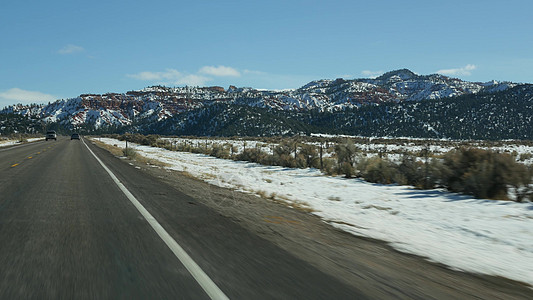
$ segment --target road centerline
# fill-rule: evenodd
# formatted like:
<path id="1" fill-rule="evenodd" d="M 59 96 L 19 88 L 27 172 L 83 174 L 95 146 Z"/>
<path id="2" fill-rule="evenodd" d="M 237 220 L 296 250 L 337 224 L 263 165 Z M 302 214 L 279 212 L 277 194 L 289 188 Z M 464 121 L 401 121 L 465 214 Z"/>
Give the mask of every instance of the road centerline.
<path id="1" fill-rule="evenodd" d="M 104 169 L 119 188 L 136 208 L 165 243 L 198 283 L 211 299 L 229 299 L 223 292 L 200 267 L 170 235 L 160 224 L 133 195 L 115 175 L 97 156 L 87 145 L 83 139 L 82 140 L 84 145 Z"/>

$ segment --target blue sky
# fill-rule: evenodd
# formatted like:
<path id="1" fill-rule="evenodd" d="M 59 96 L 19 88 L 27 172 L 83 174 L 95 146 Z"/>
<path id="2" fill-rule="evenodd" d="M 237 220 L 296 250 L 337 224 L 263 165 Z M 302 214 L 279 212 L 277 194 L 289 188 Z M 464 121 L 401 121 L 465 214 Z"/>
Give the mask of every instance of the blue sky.
<path id="1" fill-rule="evenodd" d="M 252 1 L 168 1 L 162 0 L 140 1 L 75 1 L 42 1 L 20 0 L 4 2 L 0 11 L 0 107 L 16 103 L 44 102 L 73 97 L 83 93 L 125 92 L 156 84 L 172 86 L 194 85 L 227 87 L 233 85 L 269 89 L 297 88 L 312 80 L 321 79 L 372 77 L 391 70 L 407 68 L 419 74 L 439 73 L 471 81 L 504 80 L 533 83 L 533 1 L 464 1 L 386 1 L 382 0 L 348 1 Z"/>

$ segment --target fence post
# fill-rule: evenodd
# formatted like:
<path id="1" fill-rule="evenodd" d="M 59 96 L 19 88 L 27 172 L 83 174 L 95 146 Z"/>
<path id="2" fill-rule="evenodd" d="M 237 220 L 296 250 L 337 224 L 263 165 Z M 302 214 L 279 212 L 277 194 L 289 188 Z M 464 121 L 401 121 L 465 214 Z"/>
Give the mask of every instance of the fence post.
<path id="1" fill-rule="evenodd" d="M 429 167 L 428 161 L 429 157 L 429 144 L 430 143 L 426 144 L 426 147 L 424 152 L 425 156 L 425 174 L 424 185 L 424 189 L 428 189 L 429 188 L 428 185 Z"/>
<path id="2" fill-rule="evenodd" d="M 323 167 L 323 146 L 321 142 L 320 144 L 320 168 L 322 171 Z"/>

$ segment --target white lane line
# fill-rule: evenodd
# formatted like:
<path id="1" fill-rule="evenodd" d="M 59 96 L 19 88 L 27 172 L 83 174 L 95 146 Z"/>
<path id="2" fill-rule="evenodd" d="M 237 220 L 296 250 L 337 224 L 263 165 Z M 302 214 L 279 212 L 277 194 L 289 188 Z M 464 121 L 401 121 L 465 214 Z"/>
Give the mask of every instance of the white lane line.
<path id="1" fill-rule="evenodd" d="M 83 143 L 89 151 L 106 171 L 121 190 L 147 221 L 165 243 L 196 280 L 211 299 L 229 299 L 222 291 L 207 275 L 192 259 L 186 252 L 168 233 L 146 209 L 142 205 L 108 168 L 85 143 L 82 138 Z"/>

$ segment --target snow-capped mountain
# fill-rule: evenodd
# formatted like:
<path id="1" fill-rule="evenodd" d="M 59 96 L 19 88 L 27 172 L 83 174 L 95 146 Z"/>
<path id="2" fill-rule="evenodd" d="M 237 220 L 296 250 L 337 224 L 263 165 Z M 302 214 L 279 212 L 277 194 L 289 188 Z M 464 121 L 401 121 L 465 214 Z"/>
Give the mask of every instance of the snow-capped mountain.
<path id="1" fill-rule="evenodd" d="M 59 100 L 47 105 L 14 105 L 1 110 L 0 113 L 14 113 L 38 119 L 45 123 L 57 123 L 71 127 L 91 126 L 95 128 L 130 125 L 139 121 L 158 122 L 179 114 L 218 103 L 226 103 L 285 111 L 301 111 L 316 110 L 322 112 L 332 112 L 385 103 L 399 103 L 407 101 L 422 101 L 432 99 L 439 99 L 477 93 L 492 93 L 509 89 L 518 85 L 514 83 L 493 81 L 485 83 L 469 82 L 437 74 L 422 76 L 405 69 L 386 73 L 374 79 L 334 80 L 319 80 L 311 82 L 298 89 L 279 91 L 269 91 L 231 86 L 227 89 L 220 87 L 171 87 L 155 86 L 136 91 L 131 91 L 123 94 L 111 93 L 101 95 L 85 94 L 75 98 L 64 100 Z"/>
<path id="2" fill-rule="evenodd" d="M 246 136 L 307 135 L 318 133 L 376 137 L 404 137 L 496 140 L 503 139 L 533 140 L 533 84 L 523 84 L 501 92 L 471 94 L 437 100 L 389 102 L 378 105 L 369 105 L 332 112 L 302 111 L 288 111 L 219 103 L 183 113 L 156 123 L 144 124 L 135 128 L 136 132 L 148 134 L 212 136 Z"/>

